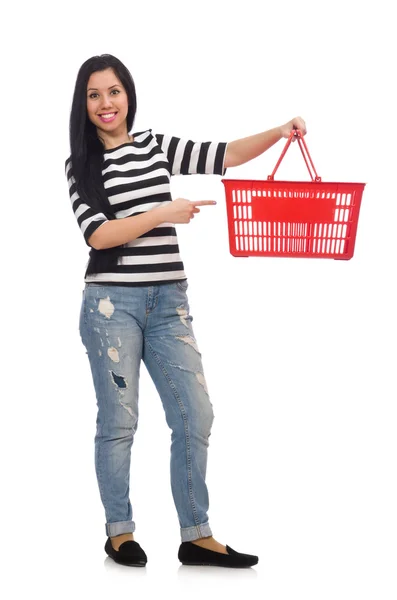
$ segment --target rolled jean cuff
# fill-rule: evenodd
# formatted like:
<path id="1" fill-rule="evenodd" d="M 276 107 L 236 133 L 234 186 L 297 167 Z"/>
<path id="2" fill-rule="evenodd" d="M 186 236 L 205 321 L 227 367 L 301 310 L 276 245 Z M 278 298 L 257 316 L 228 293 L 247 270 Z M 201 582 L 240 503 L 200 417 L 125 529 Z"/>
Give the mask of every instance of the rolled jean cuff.
<path id="1" fill-rule="evenodd" d="M 212 532 L 208 523 L 199 525 L 186 528 L 180 528 L 181 538 L 182 542 L 193 541 L 199 538 L 212 536 Z"/>
<path id="2" fill-rule="evenodd" d="M 126 533 L 133 533 L 135 530 L 135 525 L 134 521 L 119 521 L 121 522 L 107 523 L 105 525 L 106 534 L 108 537 L 112 537 Z"/>

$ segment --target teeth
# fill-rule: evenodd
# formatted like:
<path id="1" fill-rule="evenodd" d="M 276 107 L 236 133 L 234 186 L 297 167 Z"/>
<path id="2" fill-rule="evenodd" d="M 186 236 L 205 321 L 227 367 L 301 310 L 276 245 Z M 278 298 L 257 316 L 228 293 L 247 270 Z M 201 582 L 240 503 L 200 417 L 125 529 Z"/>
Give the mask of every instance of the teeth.
<path id="1" fill-rule="evenodd" d="M 108 113 L 110 114 L 105 114 L 99 115 L 103 118 L 109 118 L 113 117 L 116 113 Z"/>

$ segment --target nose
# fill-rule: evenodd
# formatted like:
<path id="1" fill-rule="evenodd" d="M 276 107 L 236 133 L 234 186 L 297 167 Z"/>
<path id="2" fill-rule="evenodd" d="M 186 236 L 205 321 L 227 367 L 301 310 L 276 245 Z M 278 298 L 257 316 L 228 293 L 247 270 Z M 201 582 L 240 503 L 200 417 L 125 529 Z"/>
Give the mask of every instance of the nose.
<path id="1" fill-rule="evenodd" d="M 103 97 L 102 108 L 108 108 L 112 106 L 112 100 L 110 96 L 104 95 Z"/>

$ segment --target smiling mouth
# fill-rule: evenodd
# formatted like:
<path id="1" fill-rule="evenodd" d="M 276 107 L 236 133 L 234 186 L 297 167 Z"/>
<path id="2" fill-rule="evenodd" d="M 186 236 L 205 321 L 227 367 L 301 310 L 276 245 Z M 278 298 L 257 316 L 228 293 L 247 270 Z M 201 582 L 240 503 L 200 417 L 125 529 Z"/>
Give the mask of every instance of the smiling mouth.
<path id="1" fill-rule="evenodd" d="M 114 118 L 117 114 L 117 112 L 113 112 L 111 113 L 106 113 L 99 115 L 98 115 L 101 120 L 110 120 Z"/>

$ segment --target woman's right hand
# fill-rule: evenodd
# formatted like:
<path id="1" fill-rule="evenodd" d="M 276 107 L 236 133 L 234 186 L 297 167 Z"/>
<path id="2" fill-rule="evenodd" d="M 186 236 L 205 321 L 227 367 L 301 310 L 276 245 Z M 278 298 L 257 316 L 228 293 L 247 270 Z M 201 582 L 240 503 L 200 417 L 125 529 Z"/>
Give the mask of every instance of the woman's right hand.
<path id="1" fill-rule="evenodd" d="M 180 224 L 189 223 L 196 213 L 200 212 L 199 206 L 215 205 L 217 201 L 192 201 L 182 198 L 177 198 L 165 206 L 160 208 L 163 212 L 165 218 L 165 222 L 170 222 L 176 224 Z"/>

